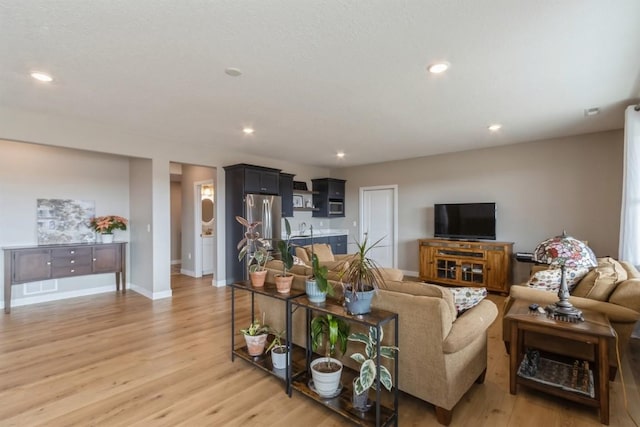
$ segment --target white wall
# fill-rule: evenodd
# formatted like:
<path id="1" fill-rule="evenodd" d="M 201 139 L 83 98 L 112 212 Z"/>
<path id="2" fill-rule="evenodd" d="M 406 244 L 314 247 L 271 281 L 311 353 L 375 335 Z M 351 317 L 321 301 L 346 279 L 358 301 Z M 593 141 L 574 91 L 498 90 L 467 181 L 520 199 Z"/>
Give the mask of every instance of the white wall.
<path id="1" fill-rule="evenodd" d="M 28 245 L 37 244 L 36 221 L 36 199 L 43 198 L 88 200 L 95 201 L 96 215 L 116 214 L 129 218 L 129 159 L 125 157 L 75 150 L 58 148 L 0 140 L 0 224 L 0 246 Z M 114 274 L 100 275 L 58 279 L 58 293 L 84 290 L 115 284 Z M 23 298 L 22 285 L 17 285 L 12 287 L 12 300 Z M 129 231 L 116 230 L 116 240 L 129 240 Z M 5 267 L 0 259 L 0 269 Z"/>
<path id="2" fill-rule="evenodd" d="M 172 262 L 176 261 L 181 262 L 181 250 L 182 244 L 181 239 L 182 231 L 182 227 L 181 223 L 182 219 L 182 191 L 180 182 L 171 182 L 170 187 L 171 218 L 171 258 Z"/>
<path id="3" fill-rule="evenodd" d="M 569 234 L 588 241 L 598 256 L 617 256 L 621 196 L 623 131 L 606 132 L 455 153 L 334 170 L 331 176 L 346 179 L 346 218 L 340 221 L 334 220 L 331 225 L 347 227 L 357 236 L 358 229 L 351 224 L 359 219 L 359 187 L 390 184 L 399 185 L 399 268 L 409 272 L 418 272 L 418 248 L 417 239 L 433 237 L 433 204 L 452 202 L 496 202 L 498 211 L 497 226 L 497 240 L 515 242 L 514 251 L 532 251 L 539 242 L 566 230 Z M 516 281 L 527 275 L 529 264 L 514 263 Z"/>
<path id="4" fill-rule="evenodd" d="M 147 159 L 130 159 L 130 186 L 131 190 L 130 205 L 131 218 L 130 223 L 130 230 L 131 236 L 129 246 L 131 262 L 129 266 L 131 287 L 138 292 L 152 299 L 154 290 L 153 275 L 153 258 L 149 256 L 153 251 L 153 237 L 150 231 L 153 223 L 151 190 L 152 186 L 152 161 Z"/>

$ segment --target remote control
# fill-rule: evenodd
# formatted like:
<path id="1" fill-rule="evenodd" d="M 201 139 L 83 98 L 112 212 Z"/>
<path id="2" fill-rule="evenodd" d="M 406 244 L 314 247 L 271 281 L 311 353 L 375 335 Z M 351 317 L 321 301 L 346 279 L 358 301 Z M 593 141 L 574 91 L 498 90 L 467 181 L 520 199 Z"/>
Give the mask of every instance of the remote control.
<path id="1" fill-rule="evenodd" d="M 539 307 L 539 305 L 535 303 L 529 305 L 529 309 L 533 311 L 537 310 Z"/>

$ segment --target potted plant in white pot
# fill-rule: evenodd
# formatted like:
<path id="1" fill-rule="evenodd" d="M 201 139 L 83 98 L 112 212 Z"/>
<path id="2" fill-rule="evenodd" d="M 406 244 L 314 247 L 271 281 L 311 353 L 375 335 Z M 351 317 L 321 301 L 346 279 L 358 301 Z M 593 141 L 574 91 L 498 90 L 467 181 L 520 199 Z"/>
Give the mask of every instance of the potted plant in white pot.
<path id="1" fill-rule="evenodd" d="M 277 242 L 283 267 L 282 274 L 275 275 L 275 279 L 277 291 L 285 294 L 290 292 L 294 276 L 288 272 L 293 267 L 293 256 L 291 253 L 291 229 L 289 221 L 285 217 L 284 222 L 285 222 L 286 238 Z"/>
<path id="2" fill-rule="evenodd" d="M 384 281 L 379 265 L 372 259 L 367 256 L 369 252 L 379 244 L 382 238 L 370 245 L 367 246 L 368 240 L 366 236 L 363 243 L 356 241 L 357 251 L 355 255 L 350 258 L 340 276 L 344 289 L 344 295 L 346 307 L 348 312 L 355 315 L 365 314 L 370 312 L 371 301 L 374 293 Z"/>
<path id="3" fill-rule="evenodd" d="M 251 283 L 255 287 L 263 287 L 267 273 L 265 266 L 268 261 L 272 259 L 268 251 L 265 246 L 265 242 L 260 236 L 259 232 L 256 231 L 256 227 L 262 223 L 258 222 L 251 223 L 243 217 L 235 216 L 236 220 L 246 228 L 243 239 L 238 243 L 237 247 L 239 251 L 238 260 L 242 261 L 245 257 Z"/>
<path id="4" fill-rule="evenodd" d="M 90 220 L 90 225 L 95 231 L 101 235 L 101 243 L 112 243 L 114 237 L 113 230 L 126 230 L 127 228 L 128 220 L 123 217 L 115 215 L 108 215 L 106 216 L 95 217 Z"/>
<path id="5" fill-rule="evenodd" d="M 325 303 L 327 295 L 332 296 L 334 295 L 333 287 L 328 283 L 327 278 L 328 270 L 326 266 L 320 266 L 318 258 L 314 251 L 313 234 L 313 226 L 310 226 L 311 238 L 311 246 L 312 254 L 311 258 L 312 262 L 312 275 L 305 280 L 305 290 L 309 301 L 315 304 Z"/>
<path id="6" fill-rule="evenodd" d="M 343 366 L 341 361 L 332 357 L 336 351 L 336 345 L 340 345 L 341 354 L 345 354 L 348 342 L 349 329 L 349 325 L 344 319 L 333 316 L 329 314 L 324 314 L 314 318 L 311 323 L 312 350 L 315 351 L 324 344 L 325 356 L 318 358 L 311 362 L 310 366 L 313 383 L 310 387 L 321 397 L 326 398 L 331 398 L 336 396 L 340 393 L 341 387 L 340 382 Z"/>
<path id="7" fill-rule="evenodd" d="M 380 328 L 380 336 L 378 340 L 376 328 L 370 326 L 368 335 L 361 333 L 353 333 L 348 336 L 349 341 L 364 343 L 365 347 L 365 355 L 358 353 L 353 353 L 350 357 L 357 362 L 361 364 L 358 378 L 354 378 L 353 385 L 353 407 L 358 410 L 365 411 L 371 406 L 368 403 L 368 390 L 372 388 L 377 391 L 376 385 L 377 369 L 376 361 L 377 357 L 377 344 L 383 340 L 383 330 Z M 388 369 L 384 366 L 380 365 L 380 383 L 390 392 L 393 385 L 393 379 Z M 380 345 L 380 356 L 389 359 L 395 359 L 396 353 L 399 349 L 395 346 L 384 346 Z"/>
<path id="8" fill-rule="evenodd" d="M 281 331 L 270 327 L 270 332 L 274 337 L 272 341 L 268 347 L 267 346 L 266 353 L 271 352 L 273 368 L 278 369 L 284 369 L 287 367 L 289 358 L 288 355 L 287 346 L 283 344 L 283 339 L 286 331 Z"/>
<path id="9" fill-rule="evenodd" d="M 259 319 L 255 319 L 249 326 L 249 327 L 240 331 L 244 335 L 247 346 L 248 354 L 255 357 L 263 354 L 269 330 L 269 327 L 260 323 Z"/>

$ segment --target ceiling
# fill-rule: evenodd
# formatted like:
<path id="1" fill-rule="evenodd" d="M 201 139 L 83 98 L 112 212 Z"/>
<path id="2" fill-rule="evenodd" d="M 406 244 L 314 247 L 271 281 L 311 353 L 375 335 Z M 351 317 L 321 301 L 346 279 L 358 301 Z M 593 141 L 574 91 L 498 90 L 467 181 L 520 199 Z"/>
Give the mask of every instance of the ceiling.
<path id="1" fill-rule="evenodd" d="M 637 102 L 640 94 L 640 0 L 544 0 L 532 2 L 505 0 L 326 1 L 296 0 L 135 0 L 0 0 L 0 106 L 105 124 L 153 138 L 268 156 L 324 167 L 349 166 L 622 128 L 624 106 Z M 452 64 L 442 76 L 426 73 L 426 66 L 441 59 Z M 55 81 L 44 85 L 28 76 L 34 70 L 49 72 Z M 584 108 L 599 107 L 601 114 L 585 118 Z M 224 74 L 228 66 L 242 70 L 238 78 Z M 504 125 L 498 132 L 489 132 L 486 127 L 494 122 Z M 243 126 L 252 126 L 256 133 L 248 136 L 242 133 Z M 346 153 L 344 159 L 335 158 L 338 151 Z"/>

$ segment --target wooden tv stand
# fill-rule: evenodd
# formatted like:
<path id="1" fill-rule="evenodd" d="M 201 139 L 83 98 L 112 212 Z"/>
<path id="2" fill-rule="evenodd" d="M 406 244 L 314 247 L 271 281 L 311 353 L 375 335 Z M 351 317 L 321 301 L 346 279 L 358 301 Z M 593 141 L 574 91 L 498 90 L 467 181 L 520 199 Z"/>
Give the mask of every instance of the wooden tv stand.
<path id="1" fill-rule="evenodd" d="M 508 294 L 511 280 L 511 262 L 513 246 L 513 242 L 477 241 L 459 241 L 433 238 L 435 239 L 419 239 L 419 276 L 421 280 L 447 285 L 470 287 L 486 287 L 488 290 Z"/>

